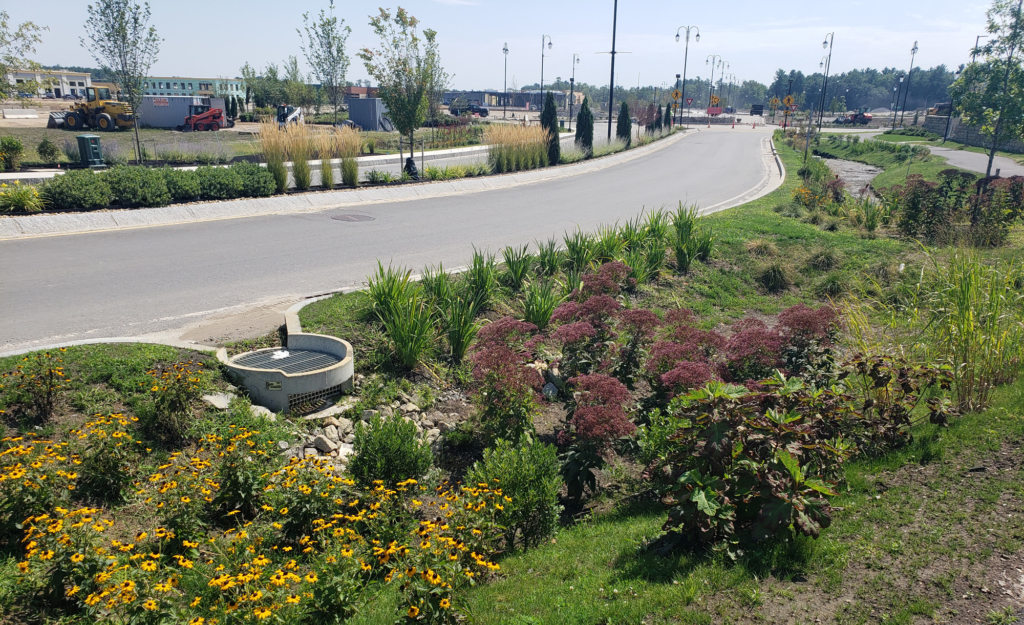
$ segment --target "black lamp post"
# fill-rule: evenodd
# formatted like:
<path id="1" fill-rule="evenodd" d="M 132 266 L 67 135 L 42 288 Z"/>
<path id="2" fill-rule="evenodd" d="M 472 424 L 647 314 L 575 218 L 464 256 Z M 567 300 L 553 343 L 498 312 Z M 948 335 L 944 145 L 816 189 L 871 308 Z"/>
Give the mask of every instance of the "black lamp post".
<path id="1" fill-rule="evenodd" d="M 896 125 L 897 110 L 899 109 L 900 101 L 900 97 L 902 93 L 902 84 L 904 80 L 905 76 L 901 75 L 899 78 L 899 82 L 897 87 L 895 103 L 896 109 L 893 110 L 893 118 L 892 129 L 895 129 Z"/>
<path id="2" fill-rule="evenodd" d="M 823 44 L 823 49 L 827 48 L 828 52 L 827 59 L 824 63 L 824 75 L 822 91 L 822 98 L 819 116 L 819 133 L 821 128 L 825 102 L 824 102 L 827 89 L 828 78 L 830 67 L 830 63 L 834 38 L 834 32 L 827 34 Z"/>
<path id="3" fill-rule="evenodd" d="M 503 47 L 504 61 L 504 68 L 503 109 L 503 118 L 506 118 L 507 108 L 508 93 L 507 90 L 507 57 L 509 50 L 506 42 Z"/>
<path id="4" fill-rule="evenodd" d="M 675 37 L 677 44 L 680 40 L 680 32 L 685 29 L 686 35 L 686 41 L 684 51 L 684 69 L 681 84 L 682 88 L 679 106 L 680 124 L 682 121 L 682 108 L 685 102 L 685 97 L 686 75 L 688 60 L 688 46 L 690 38 L 690 33 L 691 29 L 696 31 L 695 36 L 695 43 L 699 43 L 700 36 L 698 27 L 694 26 L 680 26 Z"/>
<path id="5" fill-rule="evenodd" d="M 571 130 L 573 116 L 574 94 L 574 77 L 575 67 L 579 62 L 579 55 L 574 53 L 573 55 L 572 72 L 572 76 L 570 79 L 570 83 L 571 89 L 569 105 L 569 130 Z"/>
<path id="6" fill-rule="evenodd" d="M 543 107 L 546 93 L 544 89 L 543 72 L 544 74 L 544 62 L 545 54 L 544 50 L 545 40 L 547 43 L 547 48 L 551 49 L 553 46 L 550 35 L 542 35 L 542 54 L 541 75 L 540 90 L 542 95 L 540 107 Z"/>
<path id="7" fill-rule="evenodd" d="M 907 88 L 904 93 L 903 99 L 904 105 L 900 117 L 900 125 L 903 126 L 903 118 L 905 114 L 905 110 L 907 105 L 907 100 L 909 95 L 911 78 L 913 69 L 914 58 L 918 50 L 917 40 L 914 45 L 911 51 L 912 53 L 910 68 L 907 75 Z"/>

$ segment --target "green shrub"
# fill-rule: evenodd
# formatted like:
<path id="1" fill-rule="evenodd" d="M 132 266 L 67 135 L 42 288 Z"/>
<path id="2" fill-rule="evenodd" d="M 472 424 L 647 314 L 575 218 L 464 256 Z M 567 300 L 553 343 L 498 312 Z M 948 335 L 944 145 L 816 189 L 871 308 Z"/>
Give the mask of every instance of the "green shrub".
<path id="1" fill-rule="evenodd" d="M 533 263 L 534 257 L 528 251 L 528 244 L 518 248 L 517 247 L 507 246 L 503 251 L 507 278 L 512 290 L 518 292 L 522 287 L 523 283 L 526 279 L 529 270 Z"/>
<path id="2" fill-rule="evenodd" d="M 15 137 L 0 137 L 0 163 L 2 163 L 2 167 L 0 171 L 16 171 L 20 169 L 22 157 L 24 152 L 24 146 L 22 142 Z"/>
<path id="3" fill-rule="evenodd" d="M 53 164 L 57 162 L 61 154 L 61 150 L 48 138 L 44 137 L 37 147 L 36 151 L 42 161 L 47 164 Z"/>
<path id="4" fill-rule="evenodd" d="M 343 158 L 341 164 L 342 183 L 347 186 L 358 186 L 358 162 L 353 158 Z"/>
<path id="5" fill-rule="evenodd" d="M 103 176 L 109 186 L 114 203 L 124 207 L 152 207 L 166 205 L 172 200 L 164 178 L 159 171 L 144 167 L 118 165 L 104 173 Z"/>
<path id="6" fill-rule="evenodd" d="M 441 330 L 447 340 L 449 348 L 449 355 L 454 363 L 461 363 L 469 346 L 472 342 L 480 328 L 480 324 L 474 320 L 478 309 L 478 302 L 468 294 L 463 293 L 452 297 L 438 305 Z"/>
<path id="7" fill-rule="evenodd" d="M 348 468 L 354 479 L 363 486 L 370 487 L 375 480 L 383 481 L 385 485 L 392 486 L 403 480 L 420 478 L 431 466 L 432 456 L 429 446 L 418 438 L 416 426 L 412 421 L 396 416 L 383 419 L 376 415 L 369 422 L 357 424 L 354 431 L 354 452 Z"/>
<path id="8" fill-rule="evenodd" d="M 777 293 L 789 288 L 792 284 L 792 280 L 786 267 L 781 262 L 773 262 L 762 267 L 757 276 L 758 281 L 769 293 Z"/>
<path id="9" fill-rule="evenodd" d="M 833 248 L 829 247 L 823 247 L 813 252 L 808 262 L 811 267 L 819 271 L 829 271 L 839 265 L 842 260 L 841 254 Z"/>
<path id="10" fill-rule="evenodd" d="M 9 185 L 5 183 L 0 185 L 0 212 L 13 212 L 17 211 L 33 213 L 41 211 L 46 205 L 46 199 L 39 192 L 37 188 L 31 185 L 22 185 L 20 181 L 16 180 Z"/>
<path id="11" fill-rule="evenodd" d="M 243 178 L 238 172 L 230 168 L 202 166 L 195 171 L 199 181 L 201 198 L 208 200 L 220 200 L 237 198 L 241 196 L 244 186 Z"/>
<path id="12" fill-rule="evenodd" d="M 196 172 L 192 170 L 182 170 L 170 168 L 162 168 L 162 173 L 169 193 L 173 202 L 191 202 L 199 199 L 201 192 L 199 178 Z"/>
<path id="13" fill-rule="evenodd" d="M 233 164 L 229 169 L 238 173 L 243 183 L 241 197 L 267 197 L 273 195 L 276 189 L 276 183 L 273 173 L 257 164 L 249 162 L 241 162 Z"/>
<path id="14" fill-rule="evenodd" d="M 471 486 L 484 484 L 493 489 L 501 489 L 503 495 L 511 499 L 503 502 L 504 508 L 497 516 L 498 523 L 504 528 L 505 548 L 511 550 L 517 546 L 526 547 L 534 546 L 553 534 L 557 526 L 559 515 L 562 509 L 558 502 L 562 483 L 559 473 L 559 464 L 555 447 L 537 442 L 532 442 L 516 447 L 507 441 L 499 440 L 494 447 L 485 450 L 482 460 L 475 463 L 466 476 L 465 482 Z"/>
<path id="15" fill-rule="evenodd" d="M 104 177 L 89 170 L 75 170 L 54 177 L 42 186 L 42 194 L 51 208 L 58 209 L 93 209 L 107 207 L 112 200 L 111 190 Z"/>
<path id="16" fill-rule="evenodd" d="M 524 300 L 524 321 L 533 324 L 540 330 L 544 330 L 547 326 L 555 307 L 561 302 L 562 298 L 554 289 L 550 280 L 531 282 L 527 288 Z"/>

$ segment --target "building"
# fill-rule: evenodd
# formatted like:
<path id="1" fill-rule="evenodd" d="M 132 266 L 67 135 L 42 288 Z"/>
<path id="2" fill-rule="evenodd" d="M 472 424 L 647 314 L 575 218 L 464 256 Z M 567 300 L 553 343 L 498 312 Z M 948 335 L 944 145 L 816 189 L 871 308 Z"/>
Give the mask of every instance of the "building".
<path id="1" fill-rule="evenodd" d="M 244 97 L 245 93 L 244 81 L 240 78 L 229 79 L 225 78 L 166 77 L 150 77 L 146 79 L 144 95 L 151 96 L 196 96 L 201 97 L 224 96 L 239 96 Z"/>
<path id="2" fill-rule="evenodd" d="M 531 110 L 538 110 L 542 108 L 545 95 L 548 91 L 535 90 L 531 91 L 511 91 L 507 93 L 499 90 L 481 90 L 477 91 L 456 91 L 446 92 L 443 97 L 443 104 L 449 105 L 458 98 L 463 98 L 469 104 L 475 104 L 490 107 L 496 107 L 507 106 L 515 108 L 525 108 L 529 103 Z M 568 93 L 554 90 L 549 92 L 554 96 L 556 107 L 563 108 L 568 106 Z M 583 102 L 581 97 L 578 102 Z"/>
<path id="3" fill-rule="evenodd" d="M 84 96 L 86 88 L 92 86 L 91 76 L 89 73 L 60 70 L 17 70 L 12 72 L 8 72 L 6 77 L 10 85 L 25 85 L 28 89 L 30 84 L 35 86 L 36 95 L 53 94 L 56 98 L 61 98 L 67 95 Z"/>
<path id="4" fill-rule="evenodd" d="M 358 99 L 375 98 L 377 97 L 378 89 L 377 87 L 350 86 L 345 87 L 344 96 L 345 100 L 352 98 Z"/>

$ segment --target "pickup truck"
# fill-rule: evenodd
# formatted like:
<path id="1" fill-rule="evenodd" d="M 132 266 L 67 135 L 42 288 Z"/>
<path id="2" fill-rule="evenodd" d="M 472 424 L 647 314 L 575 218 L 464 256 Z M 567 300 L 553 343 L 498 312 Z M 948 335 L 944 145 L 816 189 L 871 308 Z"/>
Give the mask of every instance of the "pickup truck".
<path id="1" fill-rule="evenodd" d="M 460 107 L 458 106 L 449 106 L 449 113 L 454 116 L 459 116 L 466 113 L 479 115 L 481 117 L 487 117 L 489 114 L 489 110 L 485 107 L 475 104 L 471 104 Z"/>

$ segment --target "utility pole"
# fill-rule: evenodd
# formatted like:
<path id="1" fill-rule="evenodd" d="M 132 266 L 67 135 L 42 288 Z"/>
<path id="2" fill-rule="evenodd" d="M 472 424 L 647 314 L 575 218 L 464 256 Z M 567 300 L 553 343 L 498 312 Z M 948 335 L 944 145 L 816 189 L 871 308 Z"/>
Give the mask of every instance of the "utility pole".
<path id="1" fill-rule="evenodd" d="M 504 61 L 504 83 L 503 94 L 503 119 L 506 117 L 507 109 L 508 92 L 507 89 L 507 57 L 509 50 L 506 42 L 503 47 Z"/>
<path id="2" fill-rule="evenodd" d="M 690 38 L 690 33 L 691 29 L 695 30 L 695 43 L 699 43 L 700 34 L 697 26 L 680 26 L 675 37 L 677 44 L 680 40 L 680 32 L 685 29 L 686 33 L 686 41 L 684 51 L 684 68 L 682 78 L 682 87 L 681 96 L 679 104 L 680 114 L 680 124 L 682 121 L 682 109 L 685 103 L 686 74 L 688 62 L 688 46 Z"/>
<path id="3" fill-rule="evenodd" d="M 608 129 L 607 132 L 609 141 L 611 140 L 612 132 L 612 119 L 614 96 L 614 74 L 616 49 L 615 51 L 617 18 L 617 0 L 614 0 L 613 15 L 613 31 L 611 55 L 611 69 L 609 89 Z"/>
<path id="4" fill-rule="evenodd" d="M 900 98 L 902 91 L 902 84 L 905 77 L 900 75 L 898 86 L 896 93 L 896 98 L 895 103 L 896 109 L 893 110 L 893 118 L 892 129 L 895 129 L 896 125 L 897 109 L 899 110 Z"/>
<path id="5" fill-rule="evenodd" d="M 579 55 L 574 53 L 573 55 L 572 72 L 572 76 L 570 79 L 571 92 L 569 106 L 569 130 L 571 130 L 573 116 L 574 94 L 574 77 L 575 67 L 579 62 Z"/>
<path id="6" fill-rule="evenodd" d="M 904 105 L 900 117 L 900 125 L 903 126 L 903 118 L 904 116 L 910 89 L 910 84 L 912 75 L 914 59 L 918 50 L 918 43 L 916 40 L 911 51 L 912 53 L 912 57 L 909 71 L 907 77 L 907 89 L 904 93 Z"/>
<path id="7" fill-rule="evenodd" d="M 832 50 L 834 41 L 834 32 L 827 34 L 823 44 L 823 49 L 827 47 L 828 51 L 827 61 L 825 61 L 825 67 L 822 94 L 822 99 L 820 108 L 818 130 L 821 131 L 827 88 Z"/>
<path id="8" fill-rule="evenodd" d="M 544 87 L 543 75 L 544 73 L 544 59 L 545 55 L 544 50 L 545 39 L 549 50 L 553 46 L 550 35 L 542 35 L 542 53 L 541 76 L 540 88 L 541 92 L 541 109 L 543 108 L 546 94 Z"/>
<path id="9" fill-rule="evenodd" d="M 716 63 L 721 64 L 721 55 L 709 55 L 706 59 L 706 65 L 710 63 L 712 71 L 709 87 L 708 109 L 708 120 L 710 126 L 710 108 L 712 105 L 712 97 L 714 93 L 714 85 L 713 81 L 714 71 Z"/>

